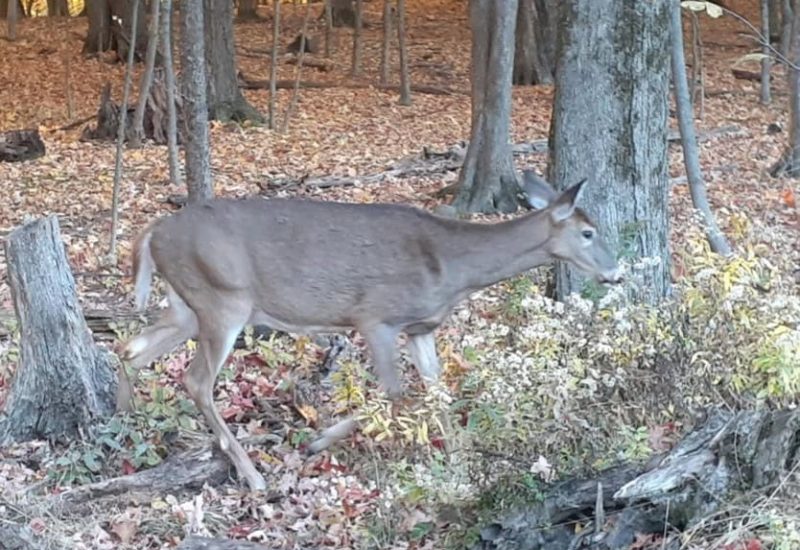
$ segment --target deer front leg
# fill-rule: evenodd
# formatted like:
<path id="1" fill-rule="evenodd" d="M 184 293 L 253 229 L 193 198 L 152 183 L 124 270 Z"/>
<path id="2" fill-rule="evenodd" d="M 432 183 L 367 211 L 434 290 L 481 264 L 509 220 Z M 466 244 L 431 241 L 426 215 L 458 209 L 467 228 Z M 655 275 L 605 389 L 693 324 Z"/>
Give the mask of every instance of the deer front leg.
<path id="1" fill-rule="evenodd" d="M 184 384 L 189 394 L 206 419 L 212 431 L 218 439 L 221 450 L 230 458 L 240 477 L 244 478 L 252 492 L 266 490 L 266 481 L 257 470 L 245 451 L 230 431 L 215 406 L 213 400 L 213 386 L 218 372 L 233 347 L 236 337 L 244 324 L 224 335 L 212 334 L 207 337 L 203 330 L 198 342 L 197 353 L 184 377 Z"/>
<path id="2" fill-rule="evenodd" d="M 429 386 L 438 382 L 441 372 L 440 366 L 437 355 L 435 336 L 433 332 L 427 332 L 429 333 L 409 335 L 408 340 L 407 347 L 411 356 L 411 361 L 415 366 L 426 385 Z"/>
<path id="3" fill-rule="evenodd" d="M 365 337 L 373 359 L 374 366 L 380 382 L 390 399 L 396 399 L 402 395 L 402 385 L 399 378 L 395 361 L 395 341 L 399 331 L 387 325 L 377 325 L 379 326 L 361 330 Z M 351 415 L 323 431 L 321 435 L 309 445 L 309 453 L 318 453 L 350 435 L 358 427 L 355 417 Z"/>

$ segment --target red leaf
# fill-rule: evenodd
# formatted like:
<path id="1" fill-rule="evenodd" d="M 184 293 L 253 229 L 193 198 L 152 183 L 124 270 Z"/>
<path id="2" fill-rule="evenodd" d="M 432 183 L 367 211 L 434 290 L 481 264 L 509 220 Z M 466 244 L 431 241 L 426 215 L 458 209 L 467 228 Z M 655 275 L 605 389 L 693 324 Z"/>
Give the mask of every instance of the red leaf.
<path id="1" fill-rule="evenodd" d="M 131 464 L 127 459 L 123 459 L 122 464 L 122 471 L 124 475 L 130 475 L 136 472 L 136 467 Z"/>

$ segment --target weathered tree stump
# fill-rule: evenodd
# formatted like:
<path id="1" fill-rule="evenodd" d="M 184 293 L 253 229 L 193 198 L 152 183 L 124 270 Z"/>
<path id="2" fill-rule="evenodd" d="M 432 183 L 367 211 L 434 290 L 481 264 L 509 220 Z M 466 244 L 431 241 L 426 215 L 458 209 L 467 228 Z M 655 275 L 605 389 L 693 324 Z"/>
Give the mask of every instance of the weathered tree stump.
<path id="1" fill-rule="evenodd" d="M 160 145 L 167 144 L 168 128 L 168 106 L 166 90 L 164 69 L 159 67 L 154 70 L 153 82 L 148 97 L 144 117 L 144 138 L 149 139 Z M 110 82 L 102 90 L 95 128 L 86 127 L 81 135 L 81 140 L 103 140 L 114 141 L 117 137 L 120 107 L 111 100 Z M 179 144 L 183 142 L 182 102 L 180 94 L 176 94 L 177 130 L 177 140 Z M 133 117 L 136 103 L 132 103 L 127 110 L 126 131 L 125 140 L 130 140 L 133 130 Z"/>
<path id="2" fill-rule="evenodd" d="M 96 346 L 87 327 L 77 298 L 74 280 L 68 264 L 56 217 L 52 215 L 27 224 L 13 231 L 6 239 L 5 247 L 10 287 L 20 329 L 20 361 L 7 399 L 4 413 L 0 423 L 0 444 L 33 439 L 60 440 L 77 436 L 97 418 L 109 415 L 114 411 L 116 381 L 110 355 Z"/>
<path id="3" fill-rule="evenodd" d="M 772 492 L 778 490 L 781 482 L 800 463 L 800 411 L 744 411 L 737 413 L 713 411 L 706 420 L 687 435 L 669 452 L 652 460 L 646 465 L 626 464 L 603 471 L 594 479 L 572 479 L 554 485 L 541 503 L 519 510 L 484 528 L 474 549 L 493 550 L 512 548 L 563 550 L 582 547 L 581 543 L 592 541 L 591 547 L 598 550 L 628 548 L 638 534 L 668 534 L 663 547 L 671 548 L 670 539 L 716 512 L 735 491 L 760 490 Z M 575 527 L 579 524 L 587 526 L 577 533 Z M 586 521 L 595 517 L 595 523 Z"/>
<path id="4" fill-rule="evenodd" d="M 45 154 L 45 146 L 37 128 L 32 129 L 26 129 L 3 132 L 0 136 L 0 161 L 5 162 L 16 162 L 30 160 L 38 158 Z"/>
<path id="5" fill-rule="evenodd" d="M 315 54 L 319 52 L 319 47 L 316 39 L 306 34 L 304 42 L 303 38 L 303 34 L 301 31 L 286 48 L 286 51 L 292 53 L 299 53 L 302 45 L 305 53 Z"/>

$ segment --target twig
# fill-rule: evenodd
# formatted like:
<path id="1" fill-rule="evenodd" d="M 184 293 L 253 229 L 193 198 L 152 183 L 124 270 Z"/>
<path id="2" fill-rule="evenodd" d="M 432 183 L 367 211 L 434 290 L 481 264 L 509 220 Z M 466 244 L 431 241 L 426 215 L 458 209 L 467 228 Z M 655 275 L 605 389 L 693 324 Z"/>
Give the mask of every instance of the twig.
<path id="1" fill-rule="evenodd" d="M 268 125 L 269 129 L 275 129 L 275 123 L 274 117 L 275 111 L 276 93 L 277 63 L 279 42 L 280 20 L 280 0 L 274 0 L 273 4 L 274 8 L 273 33 L 273 43 L 270 55 L 271 59 L 270 74 L 268 117 Z M 303 42 L 305 37 L 303 36 Z"/>

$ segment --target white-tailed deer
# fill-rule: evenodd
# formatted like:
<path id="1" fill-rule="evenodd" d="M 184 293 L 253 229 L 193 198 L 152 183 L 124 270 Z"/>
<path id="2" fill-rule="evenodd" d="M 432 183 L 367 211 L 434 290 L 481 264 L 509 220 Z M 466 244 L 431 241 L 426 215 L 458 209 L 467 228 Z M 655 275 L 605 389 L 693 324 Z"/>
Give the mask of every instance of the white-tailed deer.
<path id="1" fill-rule="evenodd" d="M 541 210 L 502 223 L 486 224 L 443 218 L 409 206 L 381 204 L 352 204 L 290 199 L 218 199 L 186 207 L 149 225 L 138 238 L 133 249 L 136 306 L 142 309 L 148 298 L 152 275 L 156 270 L 167 283 L 169 306 L 158 322 L 127 343 L 121 355 L 137 370 L 191 338 L 197 338 L 197 349 L 183 383 L 233 464 L 252 490 L 263 490 L 267 485 L 214 406 L 212 392 L 215 379 L 245 324 L 263 324 L 288 332 L 331 332 L 353 328 L 363 333 L 382 387 L 394 398 L 402 392 L 395 364 L 395 338 L 405 332 L 412 361 L 427 383 L 439 378 L 434 332 L 459 302 L 472 292 L 555 259 L 564 260 L 602 282 L 619 282 L 617 263 L 586 214 L 576 206 L 584 181 L 559 194 L 530 171 L 522 179 L 531 205 Z M 319 450 L 351 432 L 356 424 L 348 419 L 324 431 L 312 449 Z M 131 399 L 130 383 L 121 368 L 118 406 L 126 409 Z"/>

